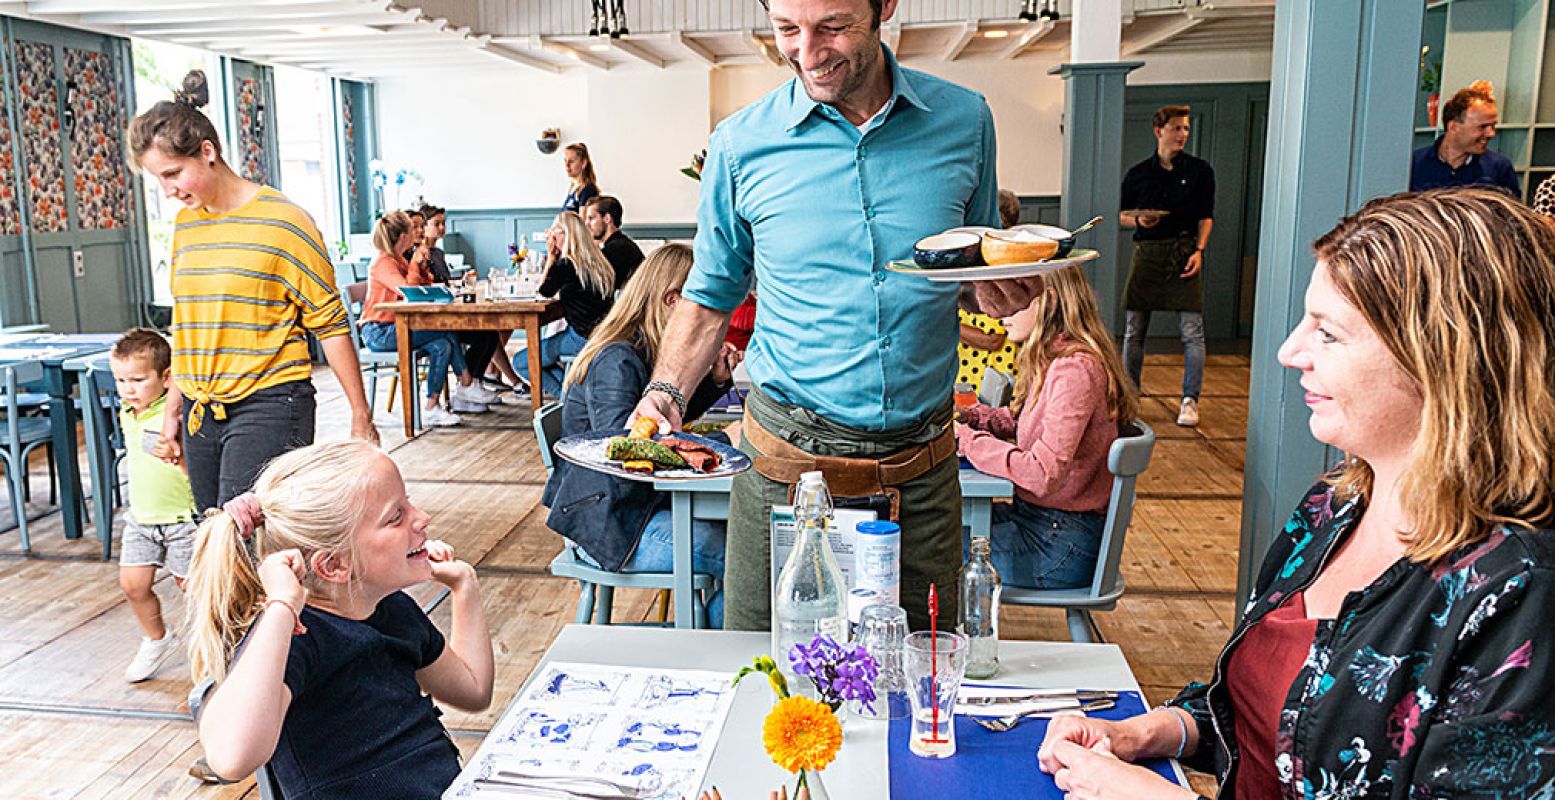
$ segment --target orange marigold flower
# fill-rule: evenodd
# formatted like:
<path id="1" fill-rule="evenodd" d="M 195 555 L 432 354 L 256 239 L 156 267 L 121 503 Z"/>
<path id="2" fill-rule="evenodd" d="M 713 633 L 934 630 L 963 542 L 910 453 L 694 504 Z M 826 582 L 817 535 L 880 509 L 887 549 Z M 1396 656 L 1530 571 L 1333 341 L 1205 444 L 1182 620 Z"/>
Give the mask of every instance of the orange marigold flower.
<path id="1" fill-rule="evenodd" d="M 766 751 L 777 765 L 790 772 L 824 769 L 835 757 L 842 743 L 841 725 L 829 707 L 817 701 L 801 696 L 792 696 L 779 701 L 766 718 L 763 729 L 763 740 Z"/>

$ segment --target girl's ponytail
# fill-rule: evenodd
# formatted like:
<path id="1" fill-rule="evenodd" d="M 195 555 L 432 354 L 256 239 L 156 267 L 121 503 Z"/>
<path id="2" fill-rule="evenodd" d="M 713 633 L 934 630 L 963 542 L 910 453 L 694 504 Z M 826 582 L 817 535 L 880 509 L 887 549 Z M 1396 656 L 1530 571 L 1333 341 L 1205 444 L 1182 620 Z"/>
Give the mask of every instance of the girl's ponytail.
<path id="1" fill-rule="evenodd" d="M 254 563 L 248 554 L 237 523 L 228 512 L 218 511 L 207 519 L 198 529 L 185 589 L 189 604 L 186 638 L 192 675 L 196 684 L 206 678 L 223 679 L 235 649 L 258 614 L 263 589 Z"/>

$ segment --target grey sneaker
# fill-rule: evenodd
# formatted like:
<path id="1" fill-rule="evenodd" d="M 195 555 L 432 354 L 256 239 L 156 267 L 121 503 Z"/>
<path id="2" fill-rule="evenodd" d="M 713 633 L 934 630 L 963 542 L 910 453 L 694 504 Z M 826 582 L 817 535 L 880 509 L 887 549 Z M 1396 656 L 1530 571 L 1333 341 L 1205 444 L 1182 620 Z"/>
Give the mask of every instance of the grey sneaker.
<path id="1" fill-rule="evenodd" d="M 170 631 L 157 641 L 143 637 L 136 654 L 124 672 L 127 682 L 136 683 L 148 680 L 166 660 L 176 652 L 177 644 L 177 636 Z"/>
<path id="2" fill-rule="evenodd" d="M 460 396 L 457 392 L 450 398 L 449 405 L 449 409 L 456 414 L 479 414 L 488 412 L 488 405 L 481 403 L 472 401 Z"/>
<path id="3" fill-rule="evenodd" d="M 1200 417 L 1197 399 L 1190 397 L 1184 397 L 1181 402 L 1180 411 L 1176 423 L 1178 426 L 1189 427 L 1196 427 L 1200 421 Z"/>

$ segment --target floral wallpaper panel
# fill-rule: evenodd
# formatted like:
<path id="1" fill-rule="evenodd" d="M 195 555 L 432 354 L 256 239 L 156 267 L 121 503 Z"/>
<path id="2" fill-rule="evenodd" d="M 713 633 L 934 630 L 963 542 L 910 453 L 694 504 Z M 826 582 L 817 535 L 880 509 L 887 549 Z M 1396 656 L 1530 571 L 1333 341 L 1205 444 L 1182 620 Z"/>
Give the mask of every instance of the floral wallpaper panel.
<path id="1" fill-rule="evenodd" d="M 258 80 L 250 78 L 237 81 L 238 96 L 237 107 L 241 172 L 245 178 L 264 185 L 270 185 L 264 142 L 263 122 L 265 122 L 262 85 Z"/>
<path id="2" fill-rule="evenodd" d="M 31 210 L 32 231 L 40 233 L 62 232 L 68 230 L 68 212 L 65 200 L 64 162 L 59 139 L 61 124 L 59 117 L 54 47 L 48 43 L 16 41 L 13 49 L 19 98 L 18 109 L 26 170 L 25 178 Z"/>
<path id="3" fill-rule="evenodd" d="M 74 126 L 70 133 L 77 219 L 81 229 L 91 230 L 124 228 L 127 223 L 127 179 L 124 161 L 122 97 L 110 56 L 94 51 L 65 48 L 66 73 L 76 84 L 71 105 L 74 115 Z"/>
<path id="4" fill-rule="evenodd" d="M 348 208 L 355 210 L 358 198 L 358 188 L 356 170 L 356 152 L 353 101 L 349 90 L 341 93 L 342 100 L 341 109 L 343 128 L 345 159 L 345 169 L 347 185 Z"/>
<path id="5" fill-rule="evenodd" d="M 0 236 L 14 236 L 20 234 L 21 228 L 12 139 L 10 129 L 10 116 L 15 105 L 3 81 L 0 81 Z M 9 49 L 9 40 L 0 41 L 0 46 Z"/>

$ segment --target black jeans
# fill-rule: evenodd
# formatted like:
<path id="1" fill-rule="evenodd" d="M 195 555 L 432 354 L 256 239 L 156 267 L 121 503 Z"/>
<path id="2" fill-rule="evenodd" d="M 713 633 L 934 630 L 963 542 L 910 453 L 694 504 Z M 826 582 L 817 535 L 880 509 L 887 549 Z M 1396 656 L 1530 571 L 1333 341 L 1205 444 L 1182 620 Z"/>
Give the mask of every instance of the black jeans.
<path id="1" fill-rule="evenodd" d="M 499 333 L 492 331 L 458 331 L 455 335 L 461 344 L 466 348 L 464 356 L 467 368 L 472 378 L 480 379 L 485 373 L 493 356 L 501 346 Z"/>
<path id="2" fill-rule="evenodd" d="M 315 389 L 310 380 L 285 383 L 257 391 L 240 401 L 225 405 L 226 420 L 217 420 L 212 409 L 207 408 L 199 433 L 188 434 L 188 415 L 193 403 L 186 398 L 184 405 L 183 447 L 193 494 L 198 508 L 202 510 L 219 507 L 232 498 L 251 489 L 260 472 L 273 459 L 291 450 L 313 443 L 315 430 Z"/>

